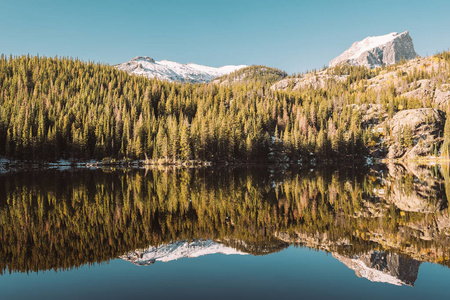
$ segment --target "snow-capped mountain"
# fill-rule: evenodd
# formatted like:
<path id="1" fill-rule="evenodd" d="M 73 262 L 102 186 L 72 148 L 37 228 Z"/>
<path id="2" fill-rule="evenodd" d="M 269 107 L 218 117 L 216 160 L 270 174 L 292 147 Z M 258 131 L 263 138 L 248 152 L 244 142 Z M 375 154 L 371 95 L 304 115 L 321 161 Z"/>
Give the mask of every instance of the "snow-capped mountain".
<path id="1" fill-rule="evenodd" d="M 414 286 L 414 284 L 417 278 L 420 265 L 420 262 L 412 259 L 406 258 L 394 253 L 388 253 L 381 251 L 373 251 L 373 252 L 361 255 L 357 255 L 348 257 L 333 253 L 333 256 L 343 263 L 349 268 L 355 271 L 355 273 L 358 277 L 362 277 L 374 282 L 386 283 L 399 286 L 404 285 Z"/>
<path id="2" fill-rule="evenodd" d="M 333 67 L 340 64 L 345 64 L 363 66 L 371 68 L 394 64 L 404 59 L 408 60 L 417 57 L 417 53 L 415 52 L 413 42 L 408 31 L 401 33 L 400 34 L 396 32 L 381 36 L 368 37 L 359 42 L 355 42 L 352 46 L 330 62 L 329 66 Z"/>
<path id="3" fill-rule="evenodd" d="M 243 65 L 233 66 L 235 65 L 223 66 L 218 68 L 200 65 L 191 63 L 187 64 L 183 64 L 166 60 L 156 61 L 150 57 L 142 56 L 138 56 L 127 62 L 115 66 L 120 70 L 124 70 L 130 74 L 142 75 L 151 78 L 157 77 L 158 79 L 170 81 L 175 81 L 197 83 L 203 83 L 208 82 L 217 77 L 228 74 L 247 66 Z"/>
<path id="4" fill-rule="evenodd" d="M 193 258 L 206 255 L 219 253 L 229 255 L 235 254 L 238 255 L 246 255 L 248 254 L 235 249 L 210 240 L 203 240 L 199 239 L 190 242 L 186 241 L 179 241 L 158 247 L 150 247 L 147 249 L 131 251 L 120 257 L 120 258 L 140 266 L 151 265 L 157 261 L 166 262 L 177 260 L 181 258 Z"/>

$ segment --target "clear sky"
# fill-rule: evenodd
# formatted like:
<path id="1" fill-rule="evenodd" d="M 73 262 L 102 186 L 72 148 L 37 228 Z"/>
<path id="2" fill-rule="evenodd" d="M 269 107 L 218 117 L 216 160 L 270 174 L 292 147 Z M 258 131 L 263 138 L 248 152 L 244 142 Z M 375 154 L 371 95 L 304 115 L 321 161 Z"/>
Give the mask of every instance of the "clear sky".
<path id="1" fill-rule="evenodd" d="M 296 1 L 280 0 L 276 1 L 250 0 L 231 1 L 195 0 L 190 1 L 172 0 L 149 1 L 127 0 L 70 0 L 0 0 L 0 53 L 17 55 L 22 54 L 77 57 L 83 60 L 115 64 L 123 62 L 139 55 L 151 56 L 156 60 L 166 59 L 184 63 L 192 62 L 216 67 L 231 64 L 260 64 L 282 69 L 289 73 L 300 72 L 322 67 L 356 41 L 365 37 L 409 30 L 414 42 L 416 50 L 421 56 L 431 55 L 450 48 L 450 0 L 417 1 L 413 0 L 341 1 L 326 0 Z"/>

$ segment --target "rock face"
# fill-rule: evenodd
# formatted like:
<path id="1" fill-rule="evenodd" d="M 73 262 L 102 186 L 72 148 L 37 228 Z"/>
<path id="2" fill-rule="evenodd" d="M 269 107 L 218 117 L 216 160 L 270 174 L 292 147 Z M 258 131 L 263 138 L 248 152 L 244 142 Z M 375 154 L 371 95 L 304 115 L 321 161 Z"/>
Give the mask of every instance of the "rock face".
<path id="1" fill-rule="evenodd" d="M 441 136 L 445 125 L 445 113 L 436 109 L 424 108 L 399 111 L 392 119 L 386 121 L 391 131 L 391 135 L 394 139 L 389 148 L 387 158 L 390 159 L 404 158 L 406 159 L 421 156 L 431 155 L 432 146 L 442 140 Z"/>
<path id="2" fill-rule="evenodd" d="M 365 66 L 371 68 L 394 64 L 404 59 L 408 60 L 416 57 L 417 53 L 415 52 L 413 42 L 408 31 L 399 34 L 395 32 L 382 36 L 368 37 L 361 41 L 355 42 L 352 46 L 330 62 L 329 66 L 332 67 L 342 64 L 346 64 L 358 66 Z"/>
<path id="3" fill-rule="evenodd" d="M 397 285 L 406 285 L 413 286 L 417 279 L 419 268 L 421 263 L 413 259 L 406 258 L 397 254 L 377 251 L 373 251 L 373 252 L 357 256 L 346 257 L 335 253 L 332 255 L 351 269 L 353 269 L 358 277 L 362 277 L 374 282 L 382 282 Z"/>
<path id="4" fill-rule="evenodd" d="M 246 67 L 245 65 L 233 66 L 234 65 L 220 67 L 218 68 L 194 64 L 183 64 L 166 60 L 158 61 L 146 56 L 138 56 L 127 62 L 115 66 L 118 70 L 123 70 L 131 74 L 141 75 L 150 78 L 156 78 L 173 82 L 174 81 L 197 83 L 203 83 L 208 82 L 217 77 L 231 73 L 239 69 Z"/>

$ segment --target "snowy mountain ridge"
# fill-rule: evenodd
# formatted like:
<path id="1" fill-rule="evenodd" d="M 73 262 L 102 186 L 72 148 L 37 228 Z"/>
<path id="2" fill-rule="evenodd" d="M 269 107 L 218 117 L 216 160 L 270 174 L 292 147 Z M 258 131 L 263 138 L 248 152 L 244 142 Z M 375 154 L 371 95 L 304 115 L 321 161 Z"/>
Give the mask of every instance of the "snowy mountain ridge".
<path id="1" fill-rule="evenodd" d="M 246 255 L 248 254 L 235 249 L 210 240 L 204 240 L 200 239 L 189 242 L 187 241 L 179 241 L 157 247 L 150 247 L 146 249 L 131 251 L 124 255 L 120 256 L 120 258 L 133 263 L 133 264 L 141 266 L 150 265 L 157 261 L 166 262 L 177 260 L 181 258 L 193 258 L 213 254 L 217 254 L 219 253 L 227 255 Z"/>
<path id="2" fill-rule="evenodd" d="M 215 78 L 231 73 L 242 68 L 247 67 L 246 65 L 229 65 L 216 68 L 192 63 L 186 64 L 165 60 L 158 61 L 146 56 L 138 56 L 129 61 L 115 66 L 117 69 L 125 71 L 131 74 L 141 75 L 149 78 L 153 78 L 155 77 L 162 80 L 166 80 L 171 82 L 175 81 L 197 83 L 203 83 L 208 82 Z"/>

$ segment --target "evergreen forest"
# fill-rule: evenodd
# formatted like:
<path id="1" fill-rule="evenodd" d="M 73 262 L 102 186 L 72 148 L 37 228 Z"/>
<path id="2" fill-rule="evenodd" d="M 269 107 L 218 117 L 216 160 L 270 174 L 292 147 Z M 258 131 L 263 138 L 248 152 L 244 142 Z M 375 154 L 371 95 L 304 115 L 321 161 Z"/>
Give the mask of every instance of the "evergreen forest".
<path id="1" fill-rule="evenodd" d="M 207 84 L 174 83 L 129 75 L 110 66 L 68 58 L 29 56 L 8 57 L 3 54 L 0 58 L 0 157 L 29 161 L 66 159 L 81 160 L 112 158 L 117 159 L 146 159 L 169 163 L 177 161 L 248 162 L 267 162 L 316 160 L 327 161 L 358 160 L 369 154 L 374 146 L 383 149 L 385 139 L 366 122 L 360 107 L 367 104 L 381 105 L 389 115 L 404 109 L 436 106 L 429 100 L 409 99 L 399 96 L 393 83 L 382 90 L 367 89 L 367 80 L 397 67 L 391 66 L 370 70 L 363 67 L 339 66 L 331 70 L 334 74 L 345 75 L 347 79 L 341 82 L 328 80 L 325 87 L 277 90 L 270 88 L 274 83 L 284 78 L 294 78 L 279 70 L 260 66 L 251 66 Z M 447 83 L 450 66 L 450 52 L 444 52 L 432 58 L 446 63 L 446 71 L 425 72 L 420 68 L 411 73 L 398 75 L 406 82 L 413 83 L 424 78 L 438 79 Z"/>

